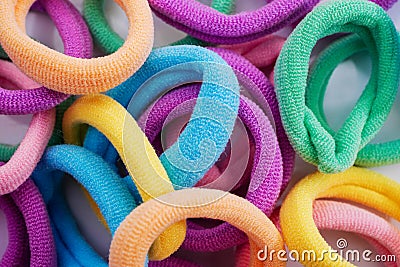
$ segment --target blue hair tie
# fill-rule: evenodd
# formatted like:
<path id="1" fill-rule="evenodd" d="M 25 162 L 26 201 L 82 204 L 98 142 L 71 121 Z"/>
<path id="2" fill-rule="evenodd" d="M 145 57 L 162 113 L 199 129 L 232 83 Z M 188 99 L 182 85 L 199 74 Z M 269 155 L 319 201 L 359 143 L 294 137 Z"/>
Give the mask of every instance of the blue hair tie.
<path id="1" fill-rule="evenodd" d="M 121 85 L 106 93 L 127 108 L 137 121 L 146 108 L 160 96 L 179 85 L 196 82 L 203 82 L 199 94 L 191 119 L 185 129 L 181 134 L 176 143 L 169 148 L 161 155 L 160 159 L 176 189 L 183 187 L 192 187 L 197 183 L 218 159 L 225 148 L 233 129 L 239 105 L 239 83 L 233 70 L 218 54 L 204 48 L 193 46 L 174 46 L 161 48 L 153 51 L 141 69 Z M 103 135 L 93 128 L 89 128 L 84 144 L 85 147 L 103 157 L 108 162 L 115 166 L 118 154 Z"/>
<path id="2" fill-rule="evenodd" d="M 41 191 L 48 206 L 50 217 L 52 221 L 57 248 L 59 263 L 62 266 L 94 266 L 92 265 L 109 266 L 94 250 L 81 235 L 64 197 L 61 185 L 63 173 L 68 173 L 86 189 L 98 206 L 106 221 L 112 235 L 113 235 L 120 224 L 125 218 L 136 206 L 135 200 L 129 191 L 126 184 L 100 156 L 82 147 L 70 145 L 61 145 L 48 148 L 33 175 L 33 179 Z"/>

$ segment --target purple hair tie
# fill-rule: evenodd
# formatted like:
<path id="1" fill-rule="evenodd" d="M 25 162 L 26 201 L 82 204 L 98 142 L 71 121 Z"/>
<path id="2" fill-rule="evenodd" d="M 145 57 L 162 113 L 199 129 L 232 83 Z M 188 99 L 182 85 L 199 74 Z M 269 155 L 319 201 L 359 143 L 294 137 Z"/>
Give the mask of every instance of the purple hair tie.
<path id="1" fill-rule="evenodd" d="M 67 0 L 41 0 L 34 4 L 35 9 L 40 10 L 42 9 L 46 11 L 54 22 L 58 30 L 64 44 L 64 51 L 66 55 L 82 58 L 91 58 L 93 47 L 91 35 L 85 23 L 78 10 Z M 17 115 L 32 114 L 51 109 L 68 98 L 68 95 L 53 91 L 45 87 L 38 87 L 40 88 L 21 90 L 8 90 L 0 87 L 0 114 L 13 115 Z"/>

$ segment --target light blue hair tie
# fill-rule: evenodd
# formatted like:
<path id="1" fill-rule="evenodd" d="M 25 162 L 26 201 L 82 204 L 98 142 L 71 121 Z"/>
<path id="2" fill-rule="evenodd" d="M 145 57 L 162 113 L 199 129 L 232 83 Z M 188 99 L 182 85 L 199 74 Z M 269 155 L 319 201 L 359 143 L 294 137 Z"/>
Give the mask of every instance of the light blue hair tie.
<path id="1" fill-rule="evenodd" d="M 216 53 L 201 47 L 191 46 L 163 47 L 153 51 L 141 69 L 125 82 L 106 93 L 127 108 L 137 121 L 147 107 L 158 98 L 170 90 L 186 83 L 203 82 L 201 87 L 194 111 L 188 124 L 176 142 L 161 155 L 160 159 L 176 189 L 184 187 L 192 187 L 197 183 L 218 159 L 220 155 L 224 150 L 232 132 L 238 110 L 240 93 L 238 81 L 234 72 L 228 64 Z M 90 127 L 83 146 L 103 157 L 116 168 L 115 163 L 118 158 L 117 153 L 104 136 L 95 129 Z"/>
<path id="2" fill-rule="evenodd" d="M 94 250 L 81 235 L 70 210 L 65 200 L 61 186 L 63 174 L 68 173 L 86 189 L 98 206 L 106 221 L 112 236 L 120 224 L 125 218 L 136 206 L 135 200 L 129 191 L 126 184 L 100 156 L 84 148 L 71 145 L 60 145 L 48 148 L 33 175 L 33 178 L 43 195 L 44 199 L 47 204 L 53 227 L 57 248 L 58 258 L 60 266 L 109 266 Z"/>

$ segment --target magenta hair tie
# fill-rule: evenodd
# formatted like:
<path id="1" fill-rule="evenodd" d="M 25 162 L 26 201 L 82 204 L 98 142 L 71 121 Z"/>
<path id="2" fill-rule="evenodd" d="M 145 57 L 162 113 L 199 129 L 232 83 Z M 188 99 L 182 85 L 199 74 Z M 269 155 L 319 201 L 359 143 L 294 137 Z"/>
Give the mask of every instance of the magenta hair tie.
<path id="1" fill-rule="evenodd" d="M 239 117 L 247 127 L 252 134 L 256 147 L 254 157 L 250 184 L 245 198 L 251 202 L 268 215 L 271 213 L 280 194 L 282 179 L 282 158 L 276 136 L 271 124 L 263 111 L 255 104 L 250 100 L 243 96 L 241 96 L 239 108 Z M 188 222 L 188 229 L 185 241 L 182 246 L 186 250 L 207 252 L 223 250 L 246 242 L 247 236 L 242 232 L 228 223 L 224 223 L 213 228 L 207 229 L 202 229 L 198 226 Z M 149 112 L 146 112 L 144 117 L 139 120 L 139 125 L 150 126 L 144 129 L 151 143 L 162 129 L 152 130 L 148 130 L 157 125 L 163 125 L 163 121 L 175 107 L 187 101 L 191 106 L 187 106 L 187 113 L 190 113 L 194 106 L 194 102 L 188 102 L 196 98 L 199 91 L 199 86 L 194 85 L 179 88 L 165 95 L 155 103 Z M 174 113 L 172 116 L 177 116 L 182 115 Z"/>
<path id="2" fill-rule="evenodd" d="M 233 15 L 225 15 L 195 0 L 149 0 L 149 3 L 156 15 L 169 24 L 201 40 L 216 44 L 227 44 L 240 43 L 256 39 L 280 29 L 295 22 L 312 10 L 312 9 L 320 0 L 276 0 L 255 11 L 245 12 Z"/>
<path id="3" fill-rule="evenodd" d="M 91 58 L 93 47 L 91 35 L 85 23 L 78 10 L 67 0 L 41 0 L 35 4 L 35 9 L 42 9 L 46 11 L 54 22 L 58 30 L 64 44 L 64 51 L 66 55 L 82 58 Z M 32 114 L 51 109 L 68 98 L 68 95 L 53 91 L 42 86 L 33 89 L 9 90 L 0 87 L 0 114 L 13 115 L 17 115 Z"/>
<path id="4" fill-rule="evenodd" d="M 23 257 L 23 259 L 17 259 L 16 257 L 22 253 L 26 254 L 24 245 L 21 246 L 21 243 L 28 244 L 25 235 L 25 237 L 20 234 L 27 234 L 29 241 L 29 250 L 27 254 L 30 255 L 29 266 L 34 267 L 51 266 L 57 266 L 56 248 L 52 233 L 50 222 L 47 211 L 46 206 L 40 193 L 33 181 L 29 179 L 16 190 L 7 196 L 1 196 L 2 200 L 6 199 L 4 203 L 10 208 L 13 208 L 12 204 L 19 209 L 19 211 L 23 218 L 25 226 L 21 230 L 21 218 L 16 217 L 11 221 L 7 216 L 8 228 L 13 230 L 9 233 L 11 237 L 9 241 L 14 240 L 14 242 L 10 243 L 6 251 L 6 260 L 21 261 L 27 261 L 29 257 Z M 15 229 L 23 231 L 16 236 L 13 232 Z M 25 265 L 3 265 L 6 266 L 27 266 Z M 9 255 L 13 253 L 14 255 L 14 259 Z M 7 199 L 14 203 L 7 202 Z M 4 163 L 0 163 L 1 167 Z M 1 262 L 2 264 L 4 259 L 3 258 Z M 14 222 L 13 225 L 9 223 Z"/>
<path id="5" fill-rule="evenodd" d="M 162 261 L 150 261 L 148 266 L 151 267 L 200 267 L 200 265 L 194 263 L 178 258 L 172 256 Z"/>

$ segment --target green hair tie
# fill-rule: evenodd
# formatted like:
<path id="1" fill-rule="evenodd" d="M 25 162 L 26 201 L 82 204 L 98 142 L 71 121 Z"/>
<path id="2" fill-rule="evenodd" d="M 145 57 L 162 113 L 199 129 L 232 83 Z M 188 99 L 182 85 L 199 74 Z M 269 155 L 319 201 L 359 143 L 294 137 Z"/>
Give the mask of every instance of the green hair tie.
<path id="1" fill-rule="evenodd" d="M 105 17 L 103 8 L 104 0 L 85 0 L 84 2 L 83 15 L 87 23 L 92 34 L 92 36 L 96 43 L 103 49 L 105 53 L 109 54 L 113 53 L 119 49 L 123 45 L 124 41 L 119 35 L 112 30 Z M 213 0 L 211 7 L 220 12 L 225 14 L 229 14 L 234 10 L 235 0 Z M 210 44 L 197 39 L 190 36 L 186 36 L 186 37 L 182 39 L 171 44 L 172 45 L 191 45 L 206 46 Z"/>
<path id="2" fill-rule="evenodd" d="M 397 33 L 392 21 L 382 8 L 373 3 L 361 0 L 334 1 L 323 4 L 314 9 L 296 28 L 287 40 L 278 59 L 275 69 L 275 82 L 282 120 L 288 136 L 294 148 L 304 160 L 318 166 L 319 170 L 326 173 L 334 173 L 346 170 L 355 163 L 358 152 L 368 144 L 382 127 L 391 109 L 398 89 L 400 64 L 399 50 L 400 46 Z M 330 66 L 340 62 L 362 46 L 361 38 L 364 42 L 364 48 L 369 50 L 373 64 L 372 75 L 363 93 L 352 111 L 340 129 L 336 132 L 331 130 L 322 114 L 321 99 L 324 95 L 316 92 L 315 83 L 322 84 L 318 89 L 325 87 L 333 70 Z M 357 33 L 361 40 L 354 35 L 344 38 L 341 46 L 346 47 L 339 52 L 335 50 L 336 54 L 328 56 L 326 51 L 321 56 L 308 77 L 310 55 L 318 40 L 329 35 L 341 32 L 350 32 Z M 327 56 L 333 63 L 324 62 Z M 341 43 L 334 43 L 332 50 Z M 371 154 L 370 146 L 365 148 Z M 306 90 L 308 92 L 306 101 Z"/>

